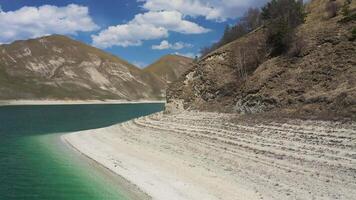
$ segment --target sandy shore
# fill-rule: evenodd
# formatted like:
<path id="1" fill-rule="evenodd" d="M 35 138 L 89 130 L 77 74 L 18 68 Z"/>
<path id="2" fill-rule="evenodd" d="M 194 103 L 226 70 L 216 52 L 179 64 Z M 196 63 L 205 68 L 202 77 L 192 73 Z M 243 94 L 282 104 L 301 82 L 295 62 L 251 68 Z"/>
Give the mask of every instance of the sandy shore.
<path id="1" fill-rule="evenodd" d="M 149 100 L 130 101 L 116 100 L 84 100 L 86 101 L 78 100 L 0 100 L 0 106 L 4 106 L 4 105 L 8 106 L 13 105 L 70 105 L 99 104 L 126 104 L 145 103 L 165 103 L 165 101 Z"/>
<path id="2" fill-rule="evenodd" d="M 145 193 L 158 200 L 213 200 L 217 199 L 236 200 L 271 199 L 356 199 L 356 123 L 345 123 L 317 121 L 288 120 L 284 122 L 244 122 L 233 120 L 233 115 L 210 113 L 187 113 L 164 115 L 162 113 L 156 114 L 106 128 L 66 134 L 62 138 L 79 151 L 137 186 Z"/>

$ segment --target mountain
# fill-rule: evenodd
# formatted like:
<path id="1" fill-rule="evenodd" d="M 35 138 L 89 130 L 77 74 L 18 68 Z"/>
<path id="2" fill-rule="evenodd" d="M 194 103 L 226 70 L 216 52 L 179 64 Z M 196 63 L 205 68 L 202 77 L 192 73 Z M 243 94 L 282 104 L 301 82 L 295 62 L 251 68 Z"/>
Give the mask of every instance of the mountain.
<path id="1" fill-rule="evenodd" d="M 166 55 L 144 69 L 145 72 L 153 73 L 168 84 L 175 81 L 183 74 L 189 69 L 190 69 L 193 62 L 194 61 L 190 58 L 184 57 L 185 56 L 173 55 Z"/>
<path id="2" fill-rule="evenodd" d="M 295 116 L 299 117 L 334 118 L 344 117 L 356 119 L 356 42 L 355 37 L 356 17 L 356 2 L 352 0 L 349 16 L 343 16 L 341 9 L 335 17 L 329 17 L 326 11 L 328 0 L 312 0 L 307 6 L 307 17 L 305 23 L 296 28 L 297 34 L 301 39 L 300 52 L 296 55 L 284 55 L 273 57 L 269 55 L 266 45 L 266 30 L 262 27 L 220 48 L 201 59 L 176 82 L 170 86 L 167 92 L 167 99 L 166 112 L 172 112 L 183 110 L 195 110 L 229 112 L 233 112 L 245 114 L 264 113 L 276 113 L 280 115 Z M 337 1 L 340 6 L 345 1 Z"/>
<path id="3" fill-rule="evenodd" d="M 156 76 L 145 72 L 124 60 L 93 47 L 60 35 L 53 35 L 36 39 L 32 39 L 24 41 L 17 41 L 11 44 L 0 45 L 0 99 L 73 99 L 77 100 L 94 99 L 118 99 L 127 100 L 150 99 L 163 99 L 165 82 Z"/>

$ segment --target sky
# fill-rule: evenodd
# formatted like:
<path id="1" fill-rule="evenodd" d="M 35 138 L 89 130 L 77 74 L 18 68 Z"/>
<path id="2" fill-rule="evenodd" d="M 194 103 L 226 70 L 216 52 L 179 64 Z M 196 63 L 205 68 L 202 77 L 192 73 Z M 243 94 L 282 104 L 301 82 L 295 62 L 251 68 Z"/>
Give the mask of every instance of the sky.
<path id="1" fill-rule="evenodd" d="M 145 67 L 166 54 L 177 54 L 192 57 L 199 55 L 199 50 L 203 47 L 208 46 L 220 39 L 226 25 L 236 24 L 238 20 L 249 7 L 262 7 L 268 0 L 56 0 L 0 0 L 0 44 L 10 43 L 16 40 L 21 40 L 55 34 L 62 34 L 96 47 L 120 57 L 139 67 Z"/>

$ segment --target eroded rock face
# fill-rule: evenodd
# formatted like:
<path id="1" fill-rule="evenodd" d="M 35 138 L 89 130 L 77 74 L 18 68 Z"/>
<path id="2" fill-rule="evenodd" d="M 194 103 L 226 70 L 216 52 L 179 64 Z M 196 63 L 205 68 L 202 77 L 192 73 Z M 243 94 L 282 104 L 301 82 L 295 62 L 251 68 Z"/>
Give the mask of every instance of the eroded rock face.
<path id="1" fill-rule="evenodd" d="M 258 66 L 265 58 L 266 50 L 265 45 L 265 39 L 263 34 L 263 30 L 258 30 L 243 38 L 227 45 L 208 55 L 197 63 L 195 65 L 192 69 L 185 73 L 183 77 L 178 81 L 170 85 L 170 87 L 167 92 L 167 100 L 168 104 L 174 100 L 179 99 L 183 100 L 184 109 L 212 110 L 227 111 L 232 111 L 234 98 L 237 94 L 241 85 L 249 75 L 251 75 Z"/>
<path id="2" fill-rule="evenodd" d="M 338 116 L 356 118 L 356 40 L 350 40 L 351 29 L 356 26 L 356 20 L 345 23 L 338 22 L 344 17 L 341 15 L 327 20 L 320 12 L 320 7 L 327 1 L 315 0 L 309 5 L 310 11 L 305 24 L 298 28 L 297 34 L 303 37 L 304 46 L 298 55 L 284 55 L 279 57 L 271 58 L 267 55 L 264 43 L 263 29 L 258 30 L 219 49 L 200 60 L 192 70 L 188 72 L 176 83 L 171 85 L 167 93 L 167 103 L 182 100 L 184 109 L 189 110 L 221 111 L 225 112 L 256 113 L 277 110 L 295 115 Z M 356 3 L 352 2 L 351 8 L 356 11 Z"/>

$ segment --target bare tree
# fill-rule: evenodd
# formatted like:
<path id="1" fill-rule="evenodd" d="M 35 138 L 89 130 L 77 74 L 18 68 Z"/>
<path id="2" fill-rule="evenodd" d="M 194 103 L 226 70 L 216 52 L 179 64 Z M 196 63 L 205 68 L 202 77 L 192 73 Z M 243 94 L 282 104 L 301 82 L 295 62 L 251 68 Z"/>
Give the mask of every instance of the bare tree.
<path id="1" fill-rule="evenodd" d="M 262 22 L 261 17 L 261 13 L 259 9 L 255 8 L 250 8 L 245 14 L 242 19 L 242 23 L 247 31 L 248 32 L 252 31 L 260 26 L 261 26 Z"/>
<path id="2" fill-rule="evenodd" d="M 243 43 L 239 43 L 235 51 L 236 66 L 239 80 L 243 81 L 251 74 L 256 70 L 259 65 L 265 61 L 267 53 L 265 38 L 260 36 L 254 36 L 256 37 L 250 38 L 247 41 Z"/>
<path id="3" fill-rule="evenodd" d="M 224 33 L 221 39 L 216 43 L 215 43 L 210 47 L 206 47 L 201 50 L 202 57 L 203 56 L 204 56 L 218 48 L 235 40 L 242 37 L 248 33 L 259 27 L 262 23 L 260 10 L 255 8 L 251 8 L 246 12 L 242 18 L 235 26 L 231 26 L 227 25 L 225 28 Z"/>

